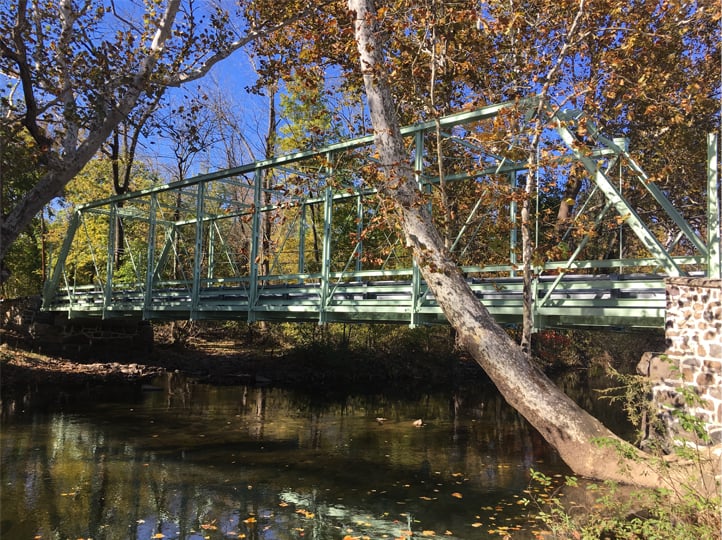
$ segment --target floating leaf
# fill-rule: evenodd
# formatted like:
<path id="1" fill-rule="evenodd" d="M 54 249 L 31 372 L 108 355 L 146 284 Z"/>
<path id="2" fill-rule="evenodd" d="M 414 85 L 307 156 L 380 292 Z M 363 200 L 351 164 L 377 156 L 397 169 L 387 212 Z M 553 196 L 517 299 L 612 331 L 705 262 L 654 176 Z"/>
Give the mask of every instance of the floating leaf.
<path id="1" fill-rule="evenodd" d="M 256 523 L 257 521 L 257 519 L 253 516 L 249 516 L 248 518 L 244 520 L 244 523 Z"/>
<path id="2" fill-rule="evenodd" d="M 160 539 L 165 538 L 165 535 L 161 533 L 157 533 L 150 538 L 155 539 Z"/>
<path id="3" fill-rule="evenodd" d="M 457 492 L 454 492 L 450 494 L 452 497 L 460 499 L 464 497 L 463 496 L 461 493 Z"/>
<path id="4" fill-rule="evenodd" d="M 476 522 L 471 524 L 472 527 L 477 528 L 481 527 L 483 524 L 480 522 Z"/>
<path id="5" fill-rule="evenodd" d="M 434 536 L 436 535 L 435 531 L 431 530 L 422 530 L 421 535 L 422 536 Z"/>
<path id="6" fill-rule="evenodd" d="M 304 509 L 300 509 L 296 511 L 296 513 L 300 514 L 306 518 L 311 519 L 315 517 L 314 513 Z"/>

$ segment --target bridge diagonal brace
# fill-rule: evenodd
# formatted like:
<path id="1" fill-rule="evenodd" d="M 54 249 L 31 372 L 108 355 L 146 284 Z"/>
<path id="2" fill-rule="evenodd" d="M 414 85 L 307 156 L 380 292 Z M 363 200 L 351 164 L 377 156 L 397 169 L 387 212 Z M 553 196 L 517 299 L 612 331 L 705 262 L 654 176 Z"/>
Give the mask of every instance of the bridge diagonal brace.
<path id="1" fill-rule="evenodd" d="M 153 274 L 152 278 L 153 282 L 159 281 L 161 276 L 162 271 L 168 263 L 169 259 L 172 253 L 177 258 L 176 248 L 175 245 L 178 234 L 177 228 L 174 223 L 166 226 L 165 231 L 165 241 L 163 247 L 156 263 L 153 269 Z"/>
<path id="2" fill-rule="evenodd" d="M 78 228 L 80 224 L 80 211 L 72 212 L 71 219 L 55 266 L 49 280 L 45 282 L 43 297 L 42 309 L 49 309 L 51 301 L 57 292 L 61 275 L 65 275 L 65 264 Z"/>
<path id="3" fill-rule="evenodd" d="M 555 117 L 556 129 L 562 139 L 572 152 L 577 160 L 583 165 L 607 200 L 611 202 L 620 216 L 644 245 L 670 276 L 680 276 L 682 272 L 674 260 L 644 223 L 640 217 L 605 174 L 598 168 L 596 163 L 578 149 L 578 141 L 562 120 Z"/>
<path id="4" fill-rule="evenodd" d="M 612 149 L 624 158 L 628 165 L 635 174 L 638 180 L 652 196 L 657 203 L 662 207 L 668 217 L 673 221 L 688 240 L 692 243 L 702 256 L 706 257 L 708 253 L 707 247 L 702 240 L 694 231 L 684 218 L 662 192 L 655 182 L 651 181 L 649 177 L 631 156 L 627 150 L 620 147 L 612 141 L 600 134 L 598 129 L 594 123 L 587 121 L 587 128 L 594 138 L 599 142 Z"/>

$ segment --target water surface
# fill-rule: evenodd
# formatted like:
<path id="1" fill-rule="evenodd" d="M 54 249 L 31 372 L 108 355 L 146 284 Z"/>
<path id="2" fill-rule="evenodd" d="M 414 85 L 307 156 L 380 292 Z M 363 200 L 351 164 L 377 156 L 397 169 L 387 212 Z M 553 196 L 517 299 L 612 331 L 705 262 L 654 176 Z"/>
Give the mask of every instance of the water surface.
<path id="1" fill-rule="evenodd" d="M 549 475 L 569 473 L 556 454 L 500 396 L 492 385 L 480 383 L 450 393 L 406 395 L 353 395 L 329 401 L 320 394 L 269 388 L 206 386 L 172 374 L 158 381 L 159 391 L 120 389 L 86 390 L 44 403 L 40 394 L 3 399 L 3 424 L 0 438 L 2 539 L 167 539 L 235 538 L 282 539 L 404 538 L 410 534 L 441 538 L 497 538 L 506 531 L 515 531 L 514 538 L 532 538 L 535 526 L 521 500 L 528 485 L 531 466 Z M 412 424 L 423 418 L 423 428 Z"/>

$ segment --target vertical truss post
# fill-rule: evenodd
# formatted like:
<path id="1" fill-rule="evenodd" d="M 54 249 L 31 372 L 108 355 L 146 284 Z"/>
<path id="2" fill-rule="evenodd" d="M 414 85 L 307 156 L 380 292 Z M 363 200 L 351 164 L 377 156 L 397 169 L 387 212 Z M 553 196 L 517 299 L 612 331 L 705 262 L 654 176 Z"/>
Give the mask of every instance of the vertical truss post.
<path id="1" fill-rule="evenodd" d="M 619 251 L 618 249 L 619 265 L 617 271 L 619 274 L 623 274 L 625 269 L 623 261 L 624 255 L 624 228 L 623 223 L 618 225 L 618 233 Z M 618 172 L 618 188 L 619 192 L 623 197 L 623 177 L 622 170 L 623 164 L 618 154 L 610 165 L 609 169 L 611 172 L 611 168 L 615 162 L 616 163 Z M 622 149 L 624 153 L 628 152 L 629 146 L 629 140 L 625 137 L 612 138 L 612 142 Z"/>
<path id="2" fill-rule="evenodd" d="M 412 262 L 411 298 L 410 315 L 410 328 L 415 328 L 419 323 L 419 306 L 421 298 L 421 286 L 422 276 L 415 257 Z M 414 172 L 418 188 L 422 192 L 424 188 L 422 179 L 424 163 L 423 159 L 424 153 L 424 131 L 418 131 L 415 135 L 414 168 Z"/>
<path id="3" fill-rule="evenodd" d="M 362 237 L 364 225 L 363 214 L 364 210 L 362 196 L 360 192 L 357 196 L 357 212 L 356 216 L 357 222 L 357 229 L 356 227 L 357 238 L 355 270 L 358 274 L 362 269 L 363 243 Z"/>
<path id="4" fill-rule="evenodd" d="M 116 241 L 117 230 L 116 229 L 118 216 L 117 213 L 117 202 L 112 202 L 109 217 L 109 221 L 108 244 L 106 252 L 107 256 L 106 263 L 106 280 L 104 293 L 103 310 L 103 318 L 107 316 L 107 311 L 112 302 L 113 275 L 114 269 L 114 252 Z"/>
<path id="5" fill-rule="evenodd" d="M 707 272 L 709 278 L 722 279 L 722 260 L 720 232 L 720 213 L 719 176 L 718 172 L 719 160 L 719 142 L 717 133 L 710 133 L 707 137 L 707 203 L 707 247 L 708 251 Z"/>
<path id="6" fill-rule="evenodd" d="M 326 309 L 328 301 L 328 296 L 330 288 L 330 274 L 332 241 L 331 237 L 332 231 L 332 216 L 333 194 L 331 189 L 328 185 L 325 190 L 324 209 L 324 219 L 321 276 L 319 307 L 319 324 L 325 324 L 327 321 L 327 314 Z"/>
<path id="7" fill-rule="evenodd" d="M 76 232 L 80 223 L 80 212 L 77 211 L 72 214 L 67 231 L 52 273 L 49 280 L 47 280 L 44 286 L 42 309 L 47 309 L 52 301 L 57 292 L 61 275 L 64 273 L 66 261 Z"/>
<path id="8" fill-rule="evenodd" d="M 249 274 L 248 314 L 247 318 L 248 322 L 254 322 L 256 319 L 255 309 L 258 295 L 258 262 L 259 246 L 261 231 L 261 219 L 262 187 L 263 173 L 261 169 L 257 168 L 254 175 L 254 198 L 252 218 L 251 244 L 250 248 Z"/>
<path id="9" fill-rule="evenodd" d="M 307 228 L 306 221 L 306 203 L 302 201 L 300 212 L 298 251 L 298 265 L 297 270 L 298 274 L 305 274 L 305 240 Z M 299 276 L 298 282 L 303 285 L 304 279 Z"/>
<path id="10" fill-rule="evenodd" d="M 154 279 L 155 275 L 154 268 L 154 264 L 156 245 L 156 230 L 158 202 L 157 197 L 157 193 L 152 193 L 150 196 L 149 221 L 148 237 L 147 256 L 144 297 L 143 314 L 143 319 L 148 319 L 151 315 Z"/>
<path id="11" fill-rule="evenodd" d="M 208 258 L 207 279 L 212 280 L 214 276 L 214 266 L 215 262 L 214 258 L 215 252 L 215 235 L 216 223 L 215 218 L 209 222 L 208 239 Z"/>
<path id="12" fill-rule="evenodd" d="M 517 266 L 516 249 L 518 240 L 517 217 L 516 219 L 517 207 L 516 199 L 512 197 L 509 210 L 509 215 L 512 226 L 510 233 L 510 252 L 509 259 L 511 267 L 510 276 L 513 277 L 516 275 L 516 264 Z M 512 191 L 516 189 L 517 182 L 516 171 L 509 172 L 510 185 Z M 537 220 L 538 218 L 538 212 L 537 214 Z"/>
<path id="13" fill-rule="evenodd" d="M 201 182 L 197 184 L 196 203 L 196 222 L 195 239 L 194 258 L 191 299 L 190 319 L 196 319 L 200 300 L 201 278 L 201 274 L 203 255 L 203 230 L 204 218 L 205 196 L 205 183 Z"/>

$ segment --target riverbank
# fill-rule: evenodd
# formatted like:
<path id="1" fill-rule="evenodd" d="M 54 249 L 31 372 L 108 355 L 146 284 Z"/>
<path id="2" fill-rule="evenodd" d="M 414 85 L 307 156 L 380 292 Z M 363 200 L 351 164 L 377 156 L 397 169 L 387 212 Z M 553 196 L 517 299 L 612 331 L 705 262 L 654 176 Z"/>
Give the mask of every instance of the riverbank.
<path id="1" fill-rule="evenodd" d="M 428 327 L 413 329 L 390 325 L 323 327 L 315 325 L 273 326 L 234 326 L 211 323 L 189 323 L 180 330 L 168 323 L 153 326 L 153 348 L 139 353 L 122 343 L 99 348 L 99 352 L 73 357 L 43 350 L 42 344 L 20 328 L 0 328 L 0 385 L 3 389 L 31 385 L 59 385 L 145 382 L 165 372 L 179 372 L 197 381 L 218 385 L 245 384 L 320 389 L 326 392 L 354 392 L 391 390 L 404 393 L 430 389 L 442 389 L 489 380 L 476 362 L 454 347 L 453 334 L 445 327 Z M 546 331 L 537 335 L 535 351 L 539 365 L 549 373 L 602 368 L 608 364 L 623 372 L 632 370 L 645 350 L 655 350 L 655 336 L 583 332 L 572 334 Z"/>
<path id="2" fill-rule="evenodd" d="M 147 382 L 166 372 L 181 373 L 199 382 L 220 385 L 244 384 L 249 385 L 299 386 L 323 388 L 327 391 L 340 390 L 379 390 L 391 385 L 400 391 L 409 387 L 440 388 L 453 384 L 455 380 L 477 380 L 486 376 L 476 363 L 460 355 L 432 351 L 423 352 L 411 347 L 406 352 L 382 350 L 374 352 L 355 349 L 338 350 L 328 345 L 314 344 L 293 348 L 264 340 L 249 341 L 221 332 L 208 332 L 184 340 L 182 344 L 172 343 L 162 331 L 157 332 L 155 348 L 141 357 L 130 356 L 125 360 L 115 350 L 110 361 L 97 354 L 88 358 L 67 358 L 53 354 L 43 354 L 32 339 L 6 329 L 0 332 L 0 388 L 4 390 L 32 385 L 52 386 L 85 385 Z"/>

